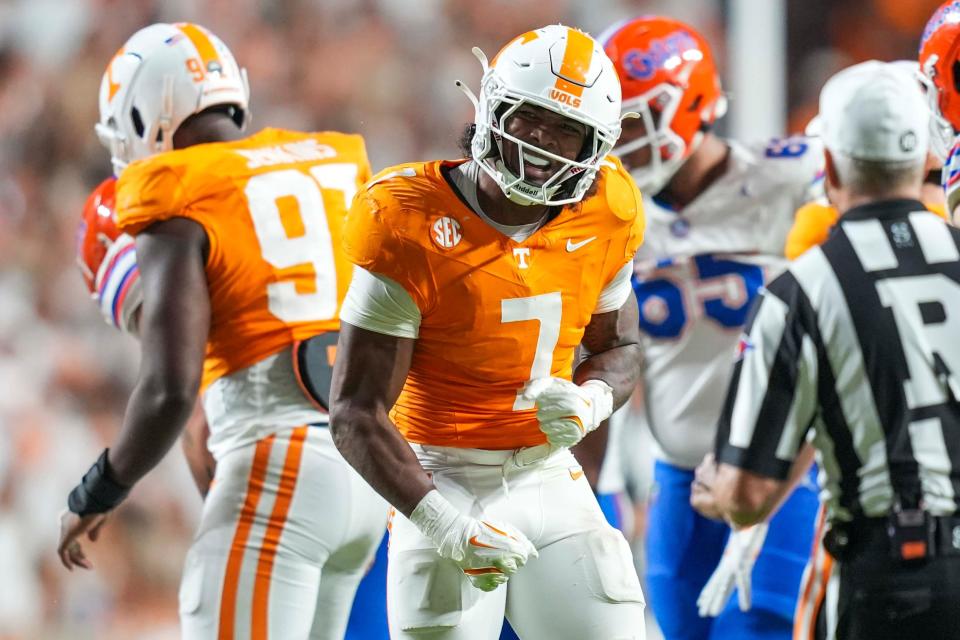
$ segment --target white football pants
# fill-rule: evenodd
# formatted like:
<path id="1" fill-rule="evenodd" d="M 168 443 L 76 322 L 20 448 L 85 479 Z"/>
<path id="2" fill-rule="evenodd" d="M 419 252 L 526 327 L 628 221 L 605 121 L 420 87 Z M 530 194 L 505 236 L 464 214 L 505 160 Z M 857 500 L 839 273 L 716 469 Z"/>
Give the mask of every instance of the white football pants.
<path id="1" fill-rule="evenodd" d="M 233 450 L 219 460 L 213 484 L 204 504 L 201 524 L 186 559 L 179 597 L 183 639 L 207 640 L 342 639 L 356 589 L 372 559 L 385 530 L 388 506 L 340 456 L 326 427 L 304 426 L 280 431 L 253 444 Z"/>
<path id="2" fill-rule="evenodd" d="M 392 520 L 388 570 L 388 614 L 392 639 L 497 640 L 505 614 L 522 640 L 596 640 L 645 639 L 644 599 L 628 545 L 621 533 L 608 525 L 575 457 L 566 449 L 553 450 L 546 445 L 510 451 L 496 451 L 412 445 L 440 493 L 465 514 L 503 521 L 521 530 L 538 549 L 539 558 L 531 559 L 503 586 L 485 593 L 472 586 L 455 563 L 440 558 L 431 543 L 404 517 L 397 513 Z"/>

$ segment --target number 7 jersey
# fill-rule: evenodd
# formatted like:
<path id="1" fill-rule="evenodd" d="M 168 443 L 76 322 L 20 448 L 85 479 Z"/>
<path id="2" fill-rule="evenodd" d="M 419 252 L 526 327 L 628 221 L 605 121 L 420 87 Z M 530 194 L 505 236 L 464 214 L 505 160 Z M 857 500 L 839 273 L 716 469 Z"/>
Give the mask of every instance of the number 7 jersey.
<path id="1" fill-rule="evenodd" d="M 236 142 L 204 144 L 153 156 L 130 165 L 119 178 L 117 189 L 117 224 L 132 236 L 156 222 L 176 217 L 188 218 L 202 225 L 210 243 L 206 270 L 211 306 L 211 323 L 204 368 L 203 387 L 279 352 L 296 340 L 339 328 L 338 311 L 350 281 L 353 268 L 339 249 L 343 220 L 355 192 L 371 175 L 362 137 L 332 132 L 308 133 L 268 129 Z"/>
<path id="2" fill-rule="evenodd" d="M 567 207 L 522 242 L 502 234 L 461 200 L 446 177 L 460 162 L 434 162 L 404 165 L 383 171 L 356 197 L 347 219 L 343 250 L 357 266 L 401 285 L 421 314 L 410 372 L 390 416 L 408 441 L 428 445 L 488 449 L 509 449 L 544 444 L 533 403 L 519 396 L 529 379 L 550 376 L 571 379 L 573 355 L 593 314 L 610 310 L 600 304 L 601 292 L 631 260 L 643 237 L 643 211 L 639 191 L 617 161 L 609 160 L 598 173 L 595 195 L 585 197 L 579 205 Z"/>

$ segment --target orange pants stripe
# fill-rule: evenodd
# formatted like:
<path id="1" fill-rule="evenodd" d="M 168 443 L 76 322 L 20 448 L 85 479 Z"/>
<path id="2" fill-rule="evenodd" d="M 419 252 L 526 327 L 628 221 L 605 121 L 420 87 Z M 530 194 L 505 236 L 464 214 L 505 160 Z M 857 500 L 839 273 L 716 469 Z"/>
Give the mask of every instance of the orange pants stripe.
<path id="1" fill-rule="evenodd" d="M 232 543 L 225 573 L 221 603 L 218 639 L 223 640 L 232 640 L 235 636 L 235 623 L 237 592 L 246 544 L 253 524 L 256 510 L 264 485 L 269 458 L 275 436 L 271 435 L 257 443 L 246 496 Z"/>
<path id="2" fill-rule="evenodd" d="M 287 450 L 282 474 L 275 501 L 259 556 L 253 595 L 252 627 L 251 636 L 254 640 L 266 639 L 268 635 L 268 619 L 270 580 L 277 551 L 298 477 L 303 450 L 303 443 L 307 434 L 308 426 L 301 426 L 294 430 Z"/>

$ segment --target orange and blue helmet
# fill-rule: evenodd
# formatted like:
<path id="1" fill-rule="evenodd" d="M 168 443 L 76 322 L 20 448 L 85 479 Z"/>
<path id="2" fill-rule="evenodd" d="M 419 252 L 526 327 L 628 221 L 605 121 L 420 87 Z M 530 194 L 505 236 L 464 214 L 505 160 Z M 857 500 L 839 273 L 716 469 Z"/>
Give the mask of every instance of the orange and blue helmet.
<path id="1" fill-rule="evenodd" d="M 622 89 L 622 110 L 639 112 L 643 131 L 632 135 L 625 129 L 613 153 L 623 158 L 641 190 L 654 194 L 661 190 L 683 163 L 699 145 L 705 133 L 726 110 L 726 102 L 712 52 L 704 37 L 687 23 L 661 16 L 644 16 L 616 23 L 598 38 L 617 69 Z M 625 157 L 644 148 L 650 148 L 650 161 L 641 166 L 633 166 Z"/>

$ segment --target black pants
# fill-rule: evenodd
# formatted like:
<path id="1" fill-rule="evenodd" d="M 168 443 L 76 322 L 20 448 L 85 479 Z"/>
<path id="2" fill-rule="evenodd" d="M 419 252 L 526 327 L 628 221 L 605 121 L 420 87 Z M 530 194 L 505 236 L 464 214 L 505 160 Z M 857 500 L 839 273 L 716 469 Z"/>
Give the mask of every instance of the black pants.
<path id="1" fill-rule="evenodd" d="M 905 562 L 893 558 L 884 522 L 876 521 L 851 534 L 851 545 L 840 564 L 840 584 L 836 640 L 960 640 L 960 552 L 950 555 L 939 553 L 933 557 Z"/>

